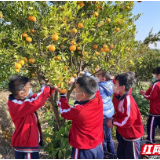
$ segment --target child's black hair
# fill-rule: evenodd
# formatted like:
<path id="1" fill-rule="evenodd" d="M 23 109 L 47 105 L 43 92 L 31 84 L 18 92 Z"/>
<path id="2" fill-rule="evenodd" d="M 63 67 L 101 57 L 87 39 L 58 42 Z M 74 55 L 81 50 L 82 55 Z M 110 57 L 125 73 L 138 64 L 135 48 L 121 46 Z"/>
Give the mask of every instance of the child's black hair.
<path id="1" fill-rule="evenodd" d="M 158 67 L 154 69 L 152 73 L 155 74 L 160 74 L 160 67 Z"/>
<path id="2" fill-rule="evenodd" d="M 134 73 L 136 72 L 128 71 L 130 72 L 125 72 L 129 74 L 133 77 L 134 81 L 135 84 L 138 78 L 138 76 Z"/>
<path id="3" fill-rule="evenodd" d="M 154 74 L 156 74 L 156 68 L 154 68 L 152 72 Z"/>
<path id="4" fill-rule="evenodd" d="M 135 82 L 135 78 L 134 80 L 133 75 L 126 73 L 122 73 L 124 74 L 120 74 L 115 77 L 116 78 L 114 79 L 119 81 L 119 85 L 121 86 L 125 86 L 125 90 L 127 93 L 130 89 L 131 88 L 132 88 Z"/>
<path id="5" fill-rule="evenodd" d="M 101 71 L 102 77 L 106 78 L 106 82 L 107 81 L 111 79 L 111 75 L 107 72 L 104 70 Z"/>
<path id="6" fill-rule="evenodd" d="M 76 84 L 79 84 L 79 87 L 89 96 L 95 95 L 98 88 L 98 85 L 94 79 L 95 78 L 93 78 L 90 76 L 81 76 L 83 77 L 79 77 L 77 80 Z"/>
<path id="7" fill-rule="evenodd" d="M 29 82 L 29 78 L 28 78 L 24 76 L 13 76 L 9 81 L 9 85 L 8 85 L 10 92 L 14 95 L 12 96 L 16 96 L 19 91 L 23 89 L 25 85 Z"/>

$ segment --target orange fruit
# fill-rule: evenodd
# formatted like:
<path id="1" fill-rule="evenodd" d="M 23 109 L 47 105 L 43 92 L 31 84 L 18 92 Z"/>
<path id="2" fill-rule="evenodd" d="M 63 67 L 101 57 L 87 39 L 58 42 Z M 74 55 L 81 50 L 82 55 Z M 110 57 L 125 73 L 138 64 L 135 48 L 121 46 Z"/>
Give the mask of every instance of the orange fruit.
<path id="1" fill-rule="evenodd" d="M 64 45 L 61 45 L 60 48 L 63 49 L 64 49 Z"/>
<path id="2" fill-rule="evenodd" d="M 95 44 L 91 47 L 94 49 L 97 49 L 98 47 L 99 46 Z"/>
<path id="3" fill-rule="evenodd" d="M 98 1 L 93 1 L 94 4 L 98 4 Z"/>
<path id="4" fill-rule="evenodd" d="M 78 5 L 79 4 L 83 3 L 83 1 L 77 1 Z"/>
<path id="5" fill-rule="evenodd" d="M 17 63 L 16 62 L 15 67 L 16 69 L 20 69 L 22 67 L 21 64 Z"/>
<path id="6" fill-rule="evenodd" d="M 36 61 L 35 60 L 31 58 L 30 60 L 29 58 L 29 63 L 32 64 Z"/>
<path id="7" fill-rule="evenodd" d="M 36 21 L 36 17 L 32 16 L 30 16 L 28 17 L 29 21 L 34 22 Z"/>
<path id="8" fill-rule="evenodd" d="M 77 47 L 77 50 L 80 50 L 80 47 Z"/>
<path id="9" fill-rule="evenodd" d="M 113 43 L 112 45 L 111 43 L 110 48 L 113 49 L 114 47 Z"/>
<path id="10" fill-rule="evenodd" d="M 26 42 L 32 42 L 32 38 L 30 37 L 26 37 Z"/>
<path id="11" fill-rule="evenodd" d="M 19 73 L 21 71 L 18 69 L 16 69 L 16 72 Z"/>
<path id="12" fill-rule="evenodd" d="M 104 49 L 105 52 L 109 52 L 111 50 L 108 48 L 109 47 L 105 48 Z"/>
<path id="13" fill-rule="evenodd" d="M 116 28 L 115 31 L 117 32 L 121 29 L 118 28 Z"/>
<path id="14" fill-rule="evenodd" d="M 59 38 L 59 37 L 56 33 L 52 35 L 52 39 L 53 41 L 57 41 Z"/>
<path id="15" fill-rule="evenodd" d="M 85 51 L 83 51 L 83 55 L 86 55 L 88 53 Z"/>
<path id="16" fill-rule="evenodd" d="M 127 48 L 126 47 L 126 51 L 129 51 L 131 49 Z"/>
<path id="17" fill-rule="evenodd" d="M 19 60 L 21 61 L 17 62 L 23 66 L 24 64 L 24 60 Z"/>
<path id="18" fill-rule="evenodd" d="M 49 47 L 49 51 L 55 51 L 55 46 L 54 45 L 50 45 Z"/>
<path id="19" fill-rule="evenodd" d="M 110 23 L 111 19 L 110 21 L 110 18 L 107 18 L 106 22 L 109 23 Z"/>
<path id="20" fill-rule="evenodd" d="M 101 9 L 101 5 L 98 5 L 97 8 L 99 11 Z"/>
<path id="21" fill-rule="evenodd" d="M 67 71 L 68 67 L 66 66 L 64 66 L 64 70 Z"/>
<path id="22" fill-rule="evenodd" d="M 31 73 L 32 78 L 34 76 L 36 75 L 33 73 Z"/>
<path id="23" fill-rule="evenodd" d="M 24 34 L 23 32 L 22 37 L 28 37 L 28 36 L 25 32 Z"/>
<path id="24" fill-rule="evenodd" d="M 99 65 L 96 65 L 95 68 L 99 68 Z"/>
<path id="25" fill-rule="evenodd" d="M 68 91 L 65 89 L 60 89 L 60 93 L 63 94 L 64 94 Z"/>
<path id="26" fill-rule="evenodd" d="M 56 60 L 60 61 L 62 59 L 60 58 L 62 57 L 58 56 L 57 55 Z"/>
<path id="27" fill-rule="evenodd" d="M 71 50 L 69 51 L 75 51 L 76 49 L 76 45 L 71 45 L 69 49 Z"/>
<path id="28" fill-rule="evenodd" d="M 83 23 L 78 23 L 78 28 L 83 28 Z"/>
<path id="29" fill-rule="evenodd" d="M 77 29 L 75 28 L 73 28 L 72 31 L 73 34 L 76 34 L 77 33 Z"/>
<path id="30" fill-rule="evenodd" d="M 81 6 L 79 7 L 84 7 L 84 3 L 83 2 L 79 4 Z"/>
<path id="31" fill-rule="evenodd" d="M 73 45 L 75 45 L 77 43 L 74 41 L 69 42 Z"/>
<path id="32" fill-rule="evenodd" d="M 108 48 L 108 46 L 107 45 L 103 45 L 103 49 Z"/>
<path id="33" fill-rule="evenodd" d="M 73 74 L 74 79 L 76 77 L 78 76 L 75 74 Z"/>
<path id="34" fill-rule="evenodd" d="M 27 62 L 27 58 L 25 57 L 23 57 L 24 62 Z"/>
<path id="35" fill-rule="evenodd" d="M 116 23 L 121 24 L 121 20 L 120 20 Z"/>
<path id="36" fill-rule="evenodd" d="M 42 116 L 43 114 L 41 111 L 40 115 Z"/>
<path id="37" fill-rule="evenodd" d="M 128 6 L 126 6 L 127 11 L 130 7 Z"/>
<path id="38" fill-rule="evenodd" d="M 103 48 L 102 48 L 98 50 L 100 51 L 98 52 L 103 52 Z"/>
<path id="39" fill-rule="evenodd" d="M 98 17 L 98 12 L 94 12 L 93 15 L 96 17 Z"/>
<path id="40" fill-rule="evenodd" d="M 58 85 L 59 89 L 61 87 L 61 83 L 58 83 L 57 87 Z"/>
<path id="41" fill-rule="evenodd" d="M 95 55 L 99 56 L 101 54 L 99 52 L 95 52 Z"/>
<path id="42" fill-rule="evenodd" d="M 36 32 L 34 31 L 36 30 L 32 29 L 29 31 L 34 34 Z"/>
<path id="43" fill-rule="evenodd" d="M 60 78 L 59 77 L 59 81 L 62 81 L 64 79 Z"/>

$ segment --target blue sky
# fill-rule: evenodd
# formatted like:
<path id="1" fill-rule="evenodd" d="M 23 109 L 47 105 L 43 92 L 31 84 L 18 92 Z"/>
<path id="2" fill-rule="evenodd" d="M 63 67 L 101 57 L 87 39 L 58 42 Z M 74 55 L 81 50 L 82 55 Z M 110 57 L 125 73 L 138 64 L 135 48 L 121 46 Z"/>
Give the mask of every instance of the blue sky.
<path id="1" fill-rule="evenodd" d="M 139 4 L 136 0 L 135 3 L 135 5 L 132 13 L 135 15 L 139 13 L 145 13 L 139 18 L 140 19 L 135 22 L 138 33 L 136 35 L 136 40 L 141 40 L 143 41 L 148 35 L 148 34 L 152 27 L 153 27 L 153 32 L 151 33 L 158 33 L 156 32 L 160 31 L 160 1 L 143 1 L 140 3 Z M 160 49 L 160 42 L 158 42 L 156 48 Z M 153 44 L 150 44 L 150 48 L 155 48 Z"/>

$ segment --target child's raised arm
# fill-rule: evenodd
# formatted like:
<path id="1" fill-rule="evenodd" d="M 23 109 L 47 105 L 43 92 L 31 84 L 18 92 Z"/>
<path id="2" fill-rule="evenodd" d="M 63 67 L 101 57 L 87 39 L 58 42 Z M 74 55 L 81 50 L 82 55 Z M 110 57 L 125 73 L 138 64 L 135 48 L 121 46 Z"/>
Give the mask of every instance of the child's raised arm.
<path id="1" fill-rule="evenodd" d="M 54 90 L 53 90 L 48 86 L 43 86 L 38 94 L 33 94 L 30 99 L 27 99 L 23 101 L 15 99 L 12 99 L 8 101 L 8 104 L 10 112 L 13 115 L 10 115 L 14 118 L 19 117 L 24 117 L 24 116 L 33 112 L 42 107 L 47 99 L 53 94 Z"/>

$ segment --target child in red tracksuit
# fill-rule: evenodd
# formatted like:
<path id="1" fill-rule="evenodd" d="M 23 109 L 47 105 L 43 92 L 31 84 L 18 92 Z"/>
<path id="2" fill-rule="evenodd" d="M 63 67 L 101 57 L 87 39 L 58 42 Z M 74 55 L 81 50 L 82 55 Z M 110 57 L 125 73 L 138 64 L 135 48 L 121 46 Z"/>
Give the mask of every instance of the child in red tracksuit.
<path id="1" fill-rule="evenodd" d="M 115 84 L 113 88 L 113 91 L 119 95 L 115 98 L 117 98 L 119 102 L 115 104 L 115 112 L 116 112 L 112 120 L 107 123 L 108 127 L 112 127 L 113 125 L 117 126 L 117 141 L 118 139 L 117 157 L 120 159 L 135 159 L 139 158 L 140 154 L 140 140 L 144 133 L 144 131 L 140 112 L 136 103 L 132 96 L 129 93 L 130 88 L 132 87 L 135 81 L 133 77 L 129 74 L 128 73 L 124 73 L 117 76 L 116 76 L 115 80 Z"/>
<path id="2" fill-rule="evenodd" d="M 147 140 L 149 140 L 154 143 L 155 143 L 154 136 L 155 138 L 155 130 L 158 125 L 160 128 L 160 67 L 158 67 L 153 70 L 153 77 L 155 80 L 155 81 L 152 85 L 146 92 L 142 90 L 141 89 L 140 94 L 144 96 L 144 98 L 145 98 L 150 101 L 150 105 L 149 116 L 147 123 L 147 133 L 148 135 Z"/>
<path id="3" fill-rule="evenodd" d="M 38 94 L 33 94 L 32 92 L 30 83 L 28 78 L 23 76 L 15 76 L 10 79 L 9 85 L 9 89 L 12 93 L 9 97 L 8 103 L 9 111 L 10 114 L 13 122 L 15 126 L 15 131 L 13 134 L 11 141 L 11 145 L 14 147 L 15 151 L 15 158 L 18 159 L 39 159 L 39 143 L 41 146 L 42 142 L 42 136 L 40 124 L 38 120 L 38 116 L 36 112 L 39 108 L 43 106 L 46 100 L 51 96 L 54 91 L 48 86 L 43 86 Z"/>
<path id="4" fill-rule="evenodd" d="M 68 120 L 72 120 L 72 125 L 69 134 L 69 142 L 72 147 L 72 151 L 71 158 L 74 159 L 103 159 L 103 150 L 102 143 L 104 138 L 103 129 L 103 104 L 101 96 L 98 90 L 98 85 L 94 79 L 92 77 L 88 76 L 84 76 L 79 78 L 78 77 L 76 84 L 76 92 L 75 96 L 77 100 L 74 104 L 74 106 L 69 105 L 67 100 L 66 95 L 63 94 L 62 93 L 58 103 L 59 105 L 59 110 L 61 114 L 61 116 Z"/>
<path id="5" fill-rule="evenodd" d="M 118 99 L 115 97 L 119 95 L 117 93 L 113 93 L 113 99 L 112 100 L 113 104 L 116 104 L 113 106 L 117 106 L 116 103 L 118 103 Z M 136 81 L 136 76 L 134 72 L 128 71 L 130 72 L 126 72 L 126 73 L 131 75 L 132 76 L 133 76 L 135 83 Z M 132 92 L 132 88 L 130 88 L 129 93 L 131 96 Z M 115 78 L 113 78 L 113 82 L 115 85 Z"/>

